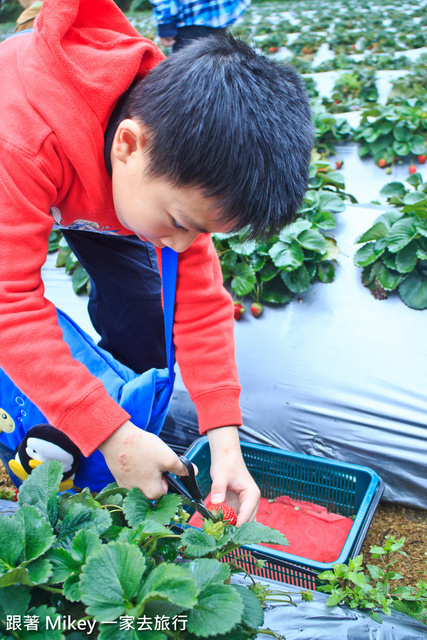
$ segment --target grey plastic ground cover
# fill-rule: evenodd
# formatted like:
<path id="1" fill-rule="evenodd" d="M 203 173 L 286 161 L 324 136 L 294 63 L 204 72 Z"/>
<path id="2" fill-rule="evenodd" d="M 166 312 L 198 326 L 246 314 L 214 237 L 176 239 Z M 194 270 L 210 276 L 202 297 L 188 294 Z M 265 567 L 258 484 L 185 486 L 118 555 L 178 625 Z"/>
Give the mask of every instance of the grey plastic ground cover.
<path id="1" fill-rule="evenodd" d="M 256 580 L 272 587 L 275 591 L 281 589 L 291 593 L 292 599 L 297 606 L 273 603 L 266 606 L 263 627 L 284 635 L 287 640 L 421 640 L 427 638 L 427 627 L 422 623 L 406 615 L 395 611 L 389 616 L 383 616 L 383 623 L 380 624 L 372 620 L 367 612 L 351 609 L 345 606 L 327 607 L 326 602 L 328 595 L 318 592 L 312 592 L 314 599 L 310 602 L 303 602 L 299 595 L 300 590 L 295 586 L 256 577 Z M 248 584 L 248 579 L 239 575 L 232 578 L 232 582 L 238 584 Z M 256 640 L 267 640 L 270 636 L 260 633 Z"/>

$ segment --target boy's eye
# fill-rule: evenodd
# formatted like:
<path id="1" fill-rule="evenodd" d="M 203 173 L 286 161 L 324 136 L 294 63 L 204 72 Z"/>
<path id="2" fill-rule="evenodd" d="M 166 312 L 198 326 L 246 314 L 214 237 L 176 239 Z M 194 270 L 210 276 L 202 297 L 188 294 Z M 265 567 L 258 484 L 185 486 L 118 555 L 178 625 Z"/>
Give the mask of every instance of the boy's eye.
<path id="1" fill-rule="evenodd" d="M 173 218 L 173 222 L 175 227 L 184 231 L 188 231 L 187 229 L 182 226 L 174 219 Z"/>

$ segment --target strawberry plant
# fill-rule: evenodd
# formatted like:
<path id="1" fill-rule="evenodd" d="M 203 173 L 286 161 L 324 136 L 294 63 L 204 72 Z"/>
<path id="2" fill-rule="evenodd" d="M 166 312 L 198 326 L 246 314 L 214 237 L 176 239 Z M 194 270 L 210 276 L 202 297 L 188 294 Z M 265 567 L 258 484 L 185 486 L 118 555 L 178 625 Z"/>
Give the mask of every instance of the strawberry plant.
<path id="1" fill-rule="evenodd" d="M 370 102 L 376 102 L 378 99 L 378 92 L 375 83 L 375 70 L 355 70 L 357 71 L 343 73 L 338 78 L 334 86 L 330 100 L 324 99 L 323 104 L 327 107 L 329 112 L 336 113 L 348 111 L 352 109 L 359 108 Z"/>
<path id="2" fill-rule="evenodd" d="M 411 99 L 391 103 L 385 106 L 379 105 L 365 109 L 362 114 L 362 118 L 359 126 L 354 133 L 354 139 L 362 141 L 358 152 L 361 157 L 372 156 L 376 164 L 382 157 L 388 164 L 412 155 L 416 156 L 425 153 L 427 148 L 427 102 L 419 99 Z"/>
<path id="3" fill-rule="evenodd" d="M 334 238 L 329 233 L 336 225 L 334 214 L 344 211 L 346 198 L 356 201 L 353 197 L 345 193 L 342 173 L 332 171 L 329 163 L 321 161 L 318 153 L 310 168 L 309 188 L 305 196 L 298 220 L 285 228 L 281 233 L 261 242 L 247 241 L 244 233 L 228 234 L 213 234 L 214 243 L 220 259 L 224 280 L 236 296 L 241 297 L 248 295 L 255 301 L 277 304 L 287 304 L 297 295 L 306 292 L 314 281 L 328 283 L 333 281 L 335 274 L 335 260 L 339 252 Z"/>
<path id="4" fill-rule="evenodd" d="M 423 54 L 420 58 L 417 63 L 413 65 L 410 72 L 392 82 L 392 90 L 389 98 L 395 98 L 399 97 L 404 99 L 415 98 L 424 99 L 427 91 L 427 55 Z"/>
<path id="5" fill-rule="evenodd" d="M 315 128 L 316 142 L 315 142 L 317 152 L 325 156 L 332 155 L 335 151 L 335 143 L 338 141 L 344 141 L 350 138 L 353 132 L 352 128 L 344 118 L 337 118 L 327 112 L 323 105 L 317 100 L 312 103 L 312 108 L 313 120 Z"/>
<path id="6" fill-rule="evenodd" d="M 317 589 L 330 594 L 327 602 L 327 606 L 335 606 L 339 604 L 345 604 L 353 608 L 365 609 L 370 611 L 370 617 L 379 623 L 382 623 L 381 613 L 390 615 L 392 609 L 403 613 L 422 621 L 427 622 L 427 583 L 421 579 L 415 587 L 407 586 L 392 586 L 392 581 L 399 580 L 404 577 L 393 570 L 397 554 L 407 555 L 402 549 L 405 539 L 396 540 L 393 536 L 387 536 L 384 545 L 371 547 L 370 552 L 375 560 L 380 560 L 380 565 L 366 564 L 367 573 L 362 569 L 363 555 L 350 559 L 348 564 L 335 564 L 332 570 L 319 574 L 318 579 L 326 583 Z"/>
<path id="7" fill-rule="evenodd" d="M 37 467 L 22 484 L 18 496 L 19 508 L 13 516 L 2 518 L 0 530 L 0 637 L 21 640 L 39 637 L 49 640 L 84 640 L 87 636 L 101 640 L 140 640 L 200 640 L 204 638 L 252 640 L 261 632 L 276 638 L 282 637 L 269 629 L 263 629 L 263 605 L 276 594 L 250 577 L 250 586 L 233 584 L 233 574 L 243 570 L 232 563 L 220 562 L 241 545 L 265 542 L 287 544 L 283 534 L 255 522 L 245 523 L 238 528 L 221 520 L 205 521 L 201 530 L 185 526 L 188 515 L 182 508 L 183 498 L 174 494 L 164 495 L 156 502 L 151 502 L 136 488 L 129 490 L 111 484 L 94 497 L 87 488 L 75 494 L 57 494 L 64 469 L 58 461 L 48 461 Z M 289 602 L 289 594 L 280 591 L 283 600 Z M 30 632 L 25 623 L 33 625 Z"/>
<path id="8" fill-rule="evenodd" d="M 406 180 L 413 189 L 407 189 L 401 182 L 391 182 L 382 188 L 381 193 L 394 208 L 380 215 L 374 222 L 373 226 L 361 235 L 356 242 L 364 245 L 355 254 L 354 261 L 357 266 L 362 267 L 362 283 L 370 289 L 375 298 L 382 299 L 387 298 L 389 293 L 396 290 L 405 304 L 411 308 L 421 310 L 427 308 L 427 183 L 423 183 L 421 174 L 415 173 Z"/>

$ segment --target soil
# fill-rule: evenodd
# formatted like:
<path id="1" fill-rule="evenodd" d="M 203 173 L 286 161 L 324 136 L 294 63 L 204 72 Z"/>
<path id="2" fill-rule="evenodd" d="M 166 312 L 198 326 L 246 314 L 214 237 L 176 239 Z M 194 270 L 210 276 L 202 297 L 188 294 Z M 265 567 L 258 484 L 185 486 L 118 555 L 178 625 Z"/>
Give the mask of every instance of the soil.
<path id="1" fill-rule="evenodd" d="M 416 585 L 420 579 L 427 580 L 427 567 L 426 563 L 427 543 L 427 511 L 384 502 L 380 502 L 375 514 L 361 550 L 364 556 L 364 563 L 377 564 L 369 552 L 370 548 L 375 545 L 383 546 L 386 535 L 392 535 L 397 539 L 405 536 L 405 543 L 403 549 L 408 556 L 400 556 L 395 565 L 395 570 L 405 578 L 395 584 Z M 0 490 L 14 487 L 0 460 Z"/>

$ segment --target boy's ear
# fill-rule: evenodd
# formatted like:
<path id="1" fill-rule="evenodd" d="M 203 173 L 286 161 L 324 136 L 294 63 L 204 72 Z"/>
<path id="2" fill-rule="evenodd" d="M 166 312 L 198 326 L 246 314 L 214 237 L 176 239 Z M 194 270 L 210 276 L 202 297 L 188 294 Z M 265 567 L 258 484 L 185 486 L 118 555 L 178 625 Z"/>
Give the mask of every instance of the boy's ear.
<path id="1" fill-rule="evenodd" d="M 119 123 L 112 144 L 111 153 L 114 158 L 120 161 L 125 162 L 135 153 L 145 148 L 147 140 L 145 129 L 137 122 L 131 119 L 125 119 Z"/>

